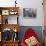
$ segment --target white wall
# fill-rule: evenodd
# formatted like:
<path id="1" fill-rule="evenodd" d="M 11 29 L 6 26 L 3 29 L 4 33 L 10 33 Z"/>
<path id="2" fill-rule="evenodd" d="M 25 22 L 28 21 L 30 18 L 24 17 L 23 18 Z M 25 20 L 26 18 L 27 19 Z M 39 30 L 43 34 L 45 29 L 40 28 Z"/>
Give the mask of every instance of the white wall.
<path id="1" fill-rule="evenodd" d="M 14 1 L 16 0 L 0 0 L 0 5 L 1 7 L 5 7 L 14 6 L 15 5 Z"/>
<path id="2" fill-rule="evenodd" d="M 19 16 L 20 14 L 19 20 L 19 24 L 22 26 L 43 26 L 43 11 L 42 0 L 17 0 L 19 7 L 20 5 Z M 37 17 L 36 18 L 32 18 L 31 20 L 31 18 L 27 19 L 23 17 L 23 8 L 36 8 L 37 10 Z M 16 0 L 8 0 L 10 1 L 6 0 L 0 0 L 0 6 L 14 6 L 15 5 L 14 1 Z"/>
<path id="3" fill-rule="evenodd" d="M 22 7 L 19 9 L 21 9 L 20 14 L 21 12 L 19 21 L 20 25 L 24 26 L 22 25 L 27 26 L 43 26 L 43 11 L 42 0 L 23 0 L 25 1 L 22 0 L 17 2 L 20 2 Z M 36 8 L 37 10 L 37 17 L 35 18 L 31 18 L 33 19 L 29 18 L 29 19 L 23 18 L 23 10 L 22 9 L 24 8 Z"/>

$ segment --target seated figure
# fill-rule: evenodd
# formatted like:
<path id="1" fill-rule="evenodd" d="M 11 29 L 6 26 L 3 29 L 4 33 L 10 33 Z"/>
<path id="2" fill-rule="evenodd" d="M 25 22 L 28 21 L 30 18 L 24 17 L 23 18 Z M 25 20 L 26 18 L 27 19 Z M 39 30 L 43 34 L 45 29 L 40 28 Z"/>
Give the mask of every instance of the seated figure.
<path id="1" fill-rule="evenodd" d="M 25 33 L 23 38 L 22 39 L 21 46 L 41 46 L 41 45 L 38 39 L 36 33 L 32 30 L 34 29 L 31 28 L 27 29 L 27 31 Z"/>

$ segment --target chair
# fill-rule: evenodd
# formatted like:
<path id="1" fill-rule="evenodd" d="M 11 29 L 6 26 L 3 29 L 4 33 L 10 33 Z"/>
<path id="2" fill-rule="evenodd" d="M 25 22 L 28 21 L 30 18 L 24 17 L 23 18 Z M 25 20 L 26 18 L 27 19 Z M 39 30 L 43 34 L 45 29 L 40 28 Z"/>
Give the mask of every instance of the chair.
<path id="1" fill-rule="evenodd" d="M 38 40 L 36 41 L 38 41 L 36 45 L 34 46 L 41 46 L 41 45 L 38 39 L 37 38 L 37 36 L 33 29 L 32 28 L 28 28 L 25 33 L 23 38 L 22 39 L 21 46 L 27 46 L 26 42 L 24 41 L 27 39 L 33 36 L 34 37 Z"/>

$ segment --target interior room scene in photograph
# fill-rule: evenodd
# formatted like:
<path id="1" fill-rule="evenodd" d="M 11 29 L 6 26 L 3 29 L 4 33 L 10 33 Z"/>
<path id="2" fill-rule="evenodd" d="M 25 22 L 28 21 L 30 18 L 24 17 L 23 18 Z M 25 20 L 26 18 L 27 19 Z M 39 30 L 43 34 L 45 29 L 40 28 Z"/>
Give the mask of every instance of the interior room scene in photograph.
<path id="1" fill-rule="evenodd" d="M 44 0 L 0 0 L 0 46 L 46 46 L 46 1 Z"/>
<path id="2" fill-rule="evenodd" d="M 23 16 L 26 17 L 32 18 L 36 18 L 37 13 L 36 10 L 37 9 L 31 8 L 23 8 Z"/>

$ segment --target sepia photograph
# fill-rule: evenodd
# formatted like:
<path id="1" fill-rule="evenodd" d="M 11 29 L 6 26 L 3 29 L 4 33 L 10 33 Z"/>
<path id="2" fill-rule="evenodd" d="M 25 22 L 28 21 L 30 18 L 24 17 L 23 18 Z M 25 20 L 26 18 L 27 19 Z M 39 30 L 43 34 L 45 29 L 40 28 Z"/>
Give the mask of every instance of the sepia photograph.
<path id="1" fill-rule="evenodd" d="M 37 13 L 36 9 L 32 8 L 23 8 L 23 17 L 32 18 L 36 18 L 37 14 Z"/>

